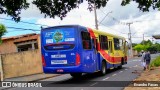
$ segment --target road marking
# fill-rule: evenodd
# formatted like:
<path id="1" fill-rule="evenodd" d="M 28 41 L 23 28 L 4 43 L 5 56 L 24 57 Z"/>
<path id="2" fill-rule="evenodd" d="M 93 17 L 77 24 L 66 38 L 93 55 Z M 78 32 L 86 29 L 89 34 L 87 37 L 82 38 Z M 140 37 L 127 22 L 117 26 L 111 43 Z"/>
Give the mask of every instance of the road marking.
<path id="1" fill-rule="evenodd" d="M 132 67 L 137 67 L 139 65 L 136 65 Z"/>
<path id="2" fill-rule="evenodd" d="M 107 77 L 107 78 L 102 79 L 105 80 L 106 80 L 110 78 L 111 77 Z"/>
<path id="3" fill-rule="evenodd" d="M 116 76 L 118 74 L 114 74 L 111 76 Z"/>
<path id="4" fill-rule="evenodd" d="M 120 73 L 124 72 L 122 71 L 118 72 Z"/>
<path id="5" fill-rule="evenodd" d="M 81 90 L 83 90 L 82 88 Z"/>
<path id="6" fill-rule="evenodd" d="M 127 70 L 129 69 L 124 69 Z"/>
<path id="7" fill-rule="evenodd" d="M 89 86 L 93 86 L 97 84 L 97 82 L 94 83 Z"/>

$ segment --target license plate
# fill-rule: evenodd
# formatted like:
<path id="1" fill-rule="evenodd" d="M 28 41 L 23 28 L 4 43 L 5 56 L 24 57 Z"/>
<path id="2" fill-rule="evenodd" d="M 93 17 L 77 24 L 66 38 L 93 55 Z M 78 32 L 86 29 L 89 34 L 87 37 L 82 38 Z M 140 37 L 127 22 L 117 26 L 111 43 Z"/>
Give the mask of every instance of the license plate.
<path id="1" fill-rule="evenodd" d="M 67 64 L 67 60 L 51 60 L 51 64 Z"/>

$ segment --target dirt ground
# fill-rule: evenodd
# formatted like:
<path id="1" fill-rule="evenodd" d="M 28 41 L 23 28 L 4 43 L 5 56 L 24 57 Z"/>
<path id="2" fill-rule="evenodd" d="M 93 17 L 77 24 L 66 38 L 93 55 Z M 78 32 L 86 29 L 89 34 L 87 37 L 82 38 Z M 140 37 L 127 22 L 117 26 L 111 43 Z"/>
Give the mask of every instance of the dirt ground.
<path id="1" fill-rule="evenodd" d="M 151 70 L 147 71 L 145 71 L 141 74 L 140 74 L 138 78 L 134 80 L 135 82 L 143 81 L 139 83 L 136 85 L 140 85 L 141 83 L 141 87 L 137 87 L 135 86 L 136 84 L 135 83 L 131 84 L 127 87 L 124 88 L 124 90 L 160 90 L 160 67 L 155 67 L 157 68 L 151 68 Z M 154 85 L 158 85 L 158 88 L 157 86 L 155 87 L 147 87 L 150 85 L 148 83 L 154 84 Z M 150 82 L 151 81 L 156 81 L 155 84 L 153 82 Z M 134 72 L 132 73 L 139 73 L 136 71 Z M 148 82 L 145 82 L 145 81 L 150 81 Z M 148 85 L 145 87 L 143 86 Z M 143 84 L 143 82 L 144 80 L 144 82 Z"/>

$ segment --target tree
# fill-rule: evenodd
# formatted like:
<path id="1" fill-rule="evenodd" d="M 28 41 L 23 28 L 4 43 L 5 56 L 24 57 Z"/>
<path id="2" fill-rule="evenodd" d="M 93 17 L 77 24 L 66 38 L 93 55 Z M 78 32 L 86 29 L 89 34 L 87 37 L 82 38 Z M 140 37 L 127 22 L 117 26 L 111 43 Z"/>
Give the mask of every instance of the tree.
<path id="1" fill-rule="evenodd" d="M 157 53 L 155 52 L 160 51 L 160 44 L 158 43 L 153 44 L 150 40 L 146 40 L 148 41 L 142 41 L 141 43 L 134 46 L 134 49 L 138 51 L 139 52 L 142 50 L 146 51 L 150 51 L 152 53 Z M 143 46 L 143 44 L 144 44 L 144 45 Z"/>
<path id="2" fill-rule="evenodd" d="M 1 41 L 2 36 L 6 33 L 6 29 L 4 25 L 2 24 L 0 24 L 0 45 L 2 43 L 2 39 Z"/>
<path id="3" fill-rule="evenodd" d="M 160 44 L 159 43 L 155 43 L 155 45 L 157 49 L 157 51 L 160 51 Z"/>
<path id="4" fill-rule="evenodd" d="M 146 49 L 148 50 L 146 51 L 150 51 L 150 53 L 156 53 L 157 52 L 157 48 L 156 45 L 152 45 Z"/>
<path id="5" fill-rule="evenodd" d="M 137 44 L 136 43 L 132 43 L 132 47 L 135 47 Z"/>
<path id="6" fill-rule="evenodd" d="M 137 50 L 139 52 L 143 50 L 143 51 L 147 51 L 150 46 L 149 44 L 146 45 L 138 44 L 136 46 L 135 45 L 133 49 Z"/>
<path id="7" fill-rule="evenodd" d="M 145 45 L 149 45 L 150 47 L 153 43 L 152 44 L 151 40 L 147 40 L 146 42 L 145 40 L 140 43 L 140 44 L 144 45 L 143 44 Z"/>
<path id="8" fill-rule="evenodd" d="M 41 12 L 41 13 L 45 14 L 45 17 L 48 16 L 52 18 L 54 18 L 56 16 L 60 17 L 62 20 L 65 16 L 66 18 L 67 13 L 71 11 L 72 9 L 77 8 L 78 8 L 81 3 L 83 3 L 84 0 L 34 0 L 32 3 L 36 5 L 39 9 Z M 28 4 L 27 0 L 0 0 L 0 14 L 6 14 L 12 17 L 12 19 L 18 22 L 19 20 L 20 22 L 20 16 L 19 16 L 22 10 L 22 9 L 26 9 L 29 8 L 29 2 Z M 154 9 L 160 9 L 160 0 L 122 0 L 122 1 L 121 5 L 124 6 L 128 4 L 132 1 L 138 3 L 138 7 L 141 11 L 145 12 L 150 10 L 148 9 L 151 7 Z M 96 8 L 99 9 L 101 7 L 105 7 L 107 3 L 110 0 L 85 0 L 88 1 L 88 8 L 91 12 L 92 11 L 94 3 L 95 3 Z"/>

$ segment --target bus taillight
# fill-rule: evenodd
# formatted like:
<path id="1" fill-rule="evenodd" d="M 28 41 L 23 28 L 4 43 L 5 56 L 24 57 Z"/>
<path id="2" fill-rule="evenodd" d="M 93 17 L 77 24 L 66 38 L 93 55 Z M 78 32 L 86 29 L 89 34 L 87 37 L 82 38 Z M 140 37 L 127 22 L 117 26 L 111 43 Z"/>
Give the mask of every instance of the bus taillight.
<path id="1" fill-rule="evenodd" d="M 79 65 L 80 63 L 80 56 L 77 52 L 76 54 L 76 65 Z"/>
<path id="2" fill-rule="evenodd" d="M 42 65 L 45 66 L 46 66 L 45 60 L 43 54 L 42 56 Z"/>

